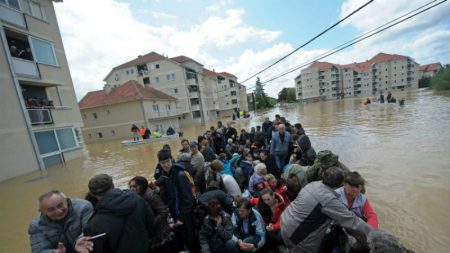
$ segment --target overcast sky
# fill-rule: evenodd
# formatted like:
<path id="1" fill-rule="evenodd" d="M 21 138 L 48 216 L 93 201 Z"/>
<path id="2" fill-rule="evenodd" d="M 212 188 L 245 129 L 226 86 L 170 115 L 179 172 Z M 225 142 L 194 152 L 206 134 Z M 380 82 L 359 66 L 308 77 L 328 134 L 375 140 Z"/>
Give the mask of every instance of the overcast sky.
<path id="1" fill-rule="evenodd" d="M 349 0 L 345 1 L 333 0 L 255 0 L 237 1 L 229 0 L 209 1 L 179 0 L 175 1 L 143 0 L 66 0 L 62 3 L 54 3 L 78 101 L 89 91 L 103 88 L 103 79 L 113 67 L 152 51 L 172 57 L 180 55 L 185 55 L 198 61 L 208 68 L 233 73 L 242 81 L 285 55 L 366 2 L 366 0 Z M 435 62 L 450 63 L 450 3 L 447 2 L 439 6 L 407 21 L 402 24 L 342 51 L 323 60 L 339 63 L 349 63 L 366 60 L 380 52 L 412 56 L 420 65 Z M 263 81 L 310 60 L 320 54 L 428 2 L 417 0 L 376 0 L 346 21 L 260 76 Z M 265 85 L 265 91 L 274 98 L 283 87 L 294 87 L 294 77 L 301 72 L 299 70 Z M 254 87 L 255 79 L 243 83 L 248 87 Z"/>

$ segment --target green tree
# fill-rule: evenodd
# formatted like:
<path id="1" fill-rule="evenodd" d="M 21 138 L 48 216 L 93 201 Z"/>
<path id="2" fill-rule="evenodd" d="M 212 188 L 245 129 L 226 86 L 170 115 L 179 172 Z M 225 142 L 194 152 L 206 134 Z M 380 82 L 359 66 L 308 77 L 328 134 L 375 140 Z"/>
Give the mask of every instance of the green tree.
<path id="1" fill-rule="evenodd" d="M 433 89 L 440 90 L 446 90 L 450 89 L 450 65 L 448 64 L 447 63 L 444 67 L 439 70 L 435 76 L 434 75 L 430 82 Z"/>
<path id="2" fill-rule="evenodd" d="M 269 102 L 269 100 L 267 96 L 264 91 L 264 89 L 262 85 L 259 77 L 257 77 L 257 79 L 254 94 L 256 105 L 256 109 L 259 109 L 272 107 L 272 106 Z"/>
<path id="3" fill-rule="evenodd" d="M 295 88 L 283 88 L 278 94 L 278 101 L 280 102 L 284 101 L 290 103 L 291 103 L 296 101 Z"/>

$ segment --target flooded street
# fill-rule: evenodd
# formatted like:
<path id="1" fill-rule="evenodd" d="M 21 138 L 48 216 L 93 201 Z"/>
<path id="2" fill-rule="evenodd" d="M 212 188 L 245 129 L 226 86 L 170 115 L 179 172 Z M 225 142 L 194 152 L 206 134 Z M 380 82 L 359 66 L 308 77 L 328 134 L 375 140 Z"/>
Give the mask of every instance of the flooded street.
<path id="1" fill-rule="evenodd" d="M 298 104 L 275 108 L 255 115 L 250 122 L 240 123 L 235 126 L 238 130 L 261 124 L 266 116 L 273 118 L 276 113 L 284 116 L 292 123 L 302 123 L 316 151 L 329 149 L 338 154 L 340 158 L 350 169 L 359 171 L 367 181 L 367 195 L 379 217 L 380 227 L 394 232 L 406 246 L 417 252 L 447 252 L 450 245 L 450 92 L 438 93 L 430 91 L 419 91 L 403 95 L 406 99 L 406 106 L 381 104 L 361 105 L 361 99 L 350 99 L 303 105 Z M 38 172 L 0 183 L 0 197 L 2 204 L 0 211 L 0 252 L 19 253 L 30 251 L 27 228 L 32 218 L 38 214 L 36 199 L 40 194 L 52 189 L 60 189 L 72 198 L 83 197 L 87 190 L 87 182 L 94 174 L 105 173 L 113 175 L 117 187 L 124 187 L 132 176 L 141 175 L 151 178 L 156 164 L 156 153 L 165 143 L 155 143 L 123 147 L 119 141 L 87 143 L 85 157 L 68 162 L 64 168 L 51 168 L 45 176 Z M 193 125 L 183 128 L 186 137 L 193 140 L 216 122 L 209 122 L 205 126 Z M 173 150 L 178 150 L 180 145 L 178 140 L 169 140 Z"/>

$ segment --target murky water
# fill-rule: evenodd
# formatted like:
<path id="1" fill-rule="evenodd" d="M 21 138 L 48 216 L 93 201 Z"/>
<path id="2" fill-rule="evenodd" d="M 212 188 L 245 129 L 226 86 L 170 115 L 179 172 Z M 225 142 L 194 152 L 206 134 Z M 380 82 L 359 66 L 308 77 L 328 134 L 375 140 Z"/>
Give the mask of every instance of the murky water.
<path id="1" fill-rule="evenodd" d="M 450 92 L 436 93 L 429 91 L 421 91 L 403 95 L 406 99 L 406 106 L 373 104 L 368 106 L 363 106 L 360 99 L 351 99 L 304 105 L 291 105 L 284 107 L 278 107 L 254 116 L 250 122 L 240 122 L 236 128 L 253 126 L 262 122 L 265 116 L 273 118 L 275 114 L 285 115 L 291 123 L 301 122 L 309 135 L 316 150 L 330 149 L 339 155 L 341 160 L 353 170 L 359 171 L 368 181 L 367 195 L 379 217 L 381 228 L 387 229 L 398 235 L 406 246 L 418 252 L 449 252 L 450 242 Z M 38 172 L 0 183 L 0 197 L 1 201 L 0 216 L 0 252 L 21 253 L 30 251 L 27 233 L 28 222 L 38 213 L 35 199 L 40 194 L 51 189 L 59 189 L 72 197 L 82 197 L 86 191 L 89 178 L 98 173 L 107 173 L 113 175 L 117 186 L 124 187 L 131 176 L 140 175 L 151 177 L 156 163 L 156 153 L 164 143 L 156 143 L 124 147 L 117 141 L 87 144 L 85 157 L 67 163 L 65 167 L 50 169 L 46 175 L 42 175 Z M 209 122 L 206 126 L 194 125 L 184 128 L 185 136 L 193 140 L 214 122 Z M 179 147 L 179 140 L 172 140 L 168 142 L 176 151 Z"/>

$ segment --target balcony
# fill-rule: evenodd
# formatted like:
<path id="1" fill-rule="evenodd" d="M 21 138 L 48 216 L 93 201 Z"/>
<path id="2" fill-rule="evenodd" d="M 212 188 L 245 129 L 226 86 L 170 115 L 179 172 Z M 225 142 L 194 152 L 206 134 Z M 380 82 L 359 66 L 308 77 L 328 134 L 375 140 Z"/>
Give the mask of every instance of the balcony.
<path id="1" fill-rule="evenodd" d="M 191 105 L 191 111 L 199 111 L 200 109 L 200 105 L 198 104 L 194 105 Z"/>
<path id="2" fill-rule="evenodd" d="M 32 125 L 51 124 L 53 123 L 52 115 L 51 114 L 50 109 L 37 109 L 32 108 L 34 109 L 27 109 L 29 114 L 30 120 Z"/>
<path id="3" fill-rule="evenodd" d="M 27 28 L 25 20 L 23 13 L 19 10 L 16 9 L 0 3 L 0 19 L 15 26 L 26 29 Z"/>
<path id="4" fill-rule="evenodd" d="M 189 94 L 189 98 L 198 98 L 198 92 L 196 91 L 190 91 Z"/>
<path id="5" fill-rule="evenodd" d="M 14 69 L 16 74 L 21 76 L 34 78 L 38 79 L 40 78 L 40 74 L 37 65 L 34 61 L 31 61 L 19 58 L 13 57 L 11 57 Z"/>
<path id="6" fill-rule="evenodd" d="M 186 80 L 186 85 L 191 86 L 198 86 L 197 80 L 193 78 L 189 79 Z"/>

